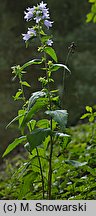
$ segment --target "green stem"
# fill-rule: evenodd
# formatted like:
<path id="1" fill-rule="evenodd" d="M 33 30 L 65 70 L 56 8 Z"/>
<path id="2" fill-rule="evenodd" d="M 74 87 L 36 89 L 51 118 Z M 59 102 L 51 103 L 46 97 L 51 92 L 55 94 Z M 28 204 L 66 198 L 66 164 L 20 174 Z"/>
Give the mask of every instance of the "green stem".
<path id="1" fill-rule="evenodd" d="M 51 196 L 52 182 L 52 160 L 53 146 L 53 138 L 51 133 L 50 138 L 50 147 L 49 160 L 49 164 L 48 179 L 48 200 L 51 200 Z M 47 57 L 46 58 L 46 53 L 44 52 L 45 63 L 46 73 L 47 78 L 48 82 L 47 86 L 48 90 L 48 94 L 49 100 L 50 112 L 52 110 L 52 106 L 50 93 L 49 78 L 47 69 L 47 65 L 46 61 Z M 52 133 L 52 116 L 50 119 L 50 127 Z"/>
<path id="2" fill-rule="evenodd" d="M 51 200 L 51 196 L 52 182 L 52 160 L 53 146 L 53 138 L 51 133 L 50 138 L 50 147 L 49 160 L 49 164 L 48 179 L 48 193 L 47 191 L 48 200 Z M 51 98 L 50 93 L 49 79 L 47 65 L 47 60 L 46 62 L 47 59 L 45 51 L 44 53 L 45 65 L 46 71 L 46 75 L 48 82 L 47 84 L 48 94 L 49 101 L 50 111 L 52 110 Z M 50 127 L 52 133 L 52 116 L 50 119 Z M 41 40 L 41 36 L 39 31 L 39 39 L 42 45 L 43 47 L 44 45 Z"/>
<path id="3" fill-rule="evenodd" d="M 26 101 L 24 93 L 24 88 L 23 88 L 21 76 L 19 76 L 20 83 L 22 92 L 24 104 Z M 24 105 L 23 104 L 23 106 L 24 106 Z"/>
<path id="4" fill-rule="evenodd" d="M 44 198 L 44 180 L 42 167 L 40 158 L 37 146 L 36 149 L 36 150 L 39 164 L 41 176 L 42 186 L 43 200 Z"/>
<path id="5" fill-rule="evenodd" d="M 37 156 L 39 164 L 41 177 L 42 187 L 42 196 L 44 200 L 44 180 L 42 167 L 40 158 L 38 148 L 36 147 Z M 30 128 L 32 132 L 32 128 L 30 123 Z"/>

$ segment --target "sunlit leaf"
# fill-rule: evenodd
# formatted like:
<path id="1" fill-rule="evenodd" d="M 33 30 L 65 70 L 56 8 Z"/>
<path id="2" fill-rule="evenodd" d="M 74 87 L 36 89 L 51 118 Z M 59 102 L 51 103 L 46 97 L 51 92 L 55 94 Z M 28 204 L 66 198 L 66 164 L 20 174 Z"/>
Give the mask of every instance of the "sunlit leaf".
<path id="1" fill-rule="evenodd" d="M 49 121 L 46 119 L 41 119 L 43 120 L 39 120 L 36 125 L 37 127 L 42 128 L 48 128 L 49 126 Z"/>
<path id="2" fill-rule="evenodd" d="M 49 115 L 59 124 L 62 129 L 65 129 L 67 122 L 67 120 L 68 114 L 66 110 L 56 110 L 54 111 L 46 111 L 45 113 Z"/>
<path id="3" fill-rule="evenodd" d="M 57 56 L 54 49 L 51 47 L 45 47 L 44 50 L 49 56 L 51 56 L 54 61 L 57 62 Z"/>
<path id="4" fill-rule="evenodd" d="M 30 107 L 30 110 L 26 112 L 26 114 L 22 123 L 21 127 L 23 127 L 27 124 L 25 123 L 28 123 L 37 112 L 44 107 L 47 106 L 48 102 L 48 99 L 46 98 L 39 98 L 32 107 L 31 109 Z"/>
<path id="5" fill-rule="evenodd" d="M 35 103 L 38 98 L 41 98 L 45 96 L 46 94 L 46 93 L 42 91 L 37 91 L 39 92 L 34 92 L 30 98 L 28 104 L 28 110 L 30 110 L 30 109 Z"/>
<path id="6" fill-rule="evenodd" d="M 51 68 L 51 71 L 56 71 L 61 68 L 63 68 L 70 72 L 71 72 L 66 65 L 62 64 L 53 64 Z"/>
<path id="7" fill-rule="evenodd" d="M 16 138 L 7 148 L 3 155 L 3 158 L 5 156 L 18 146 L 20 144 L 24 141 L 26 141 L 26 136 L 21 136 L 23 137 Z"/>
<path id="8" fill-rule="evenodd" d="M 22 70 L 23 70 L 27 67 L 32 65 L 37 64 L 37 65 L 42 63 L 41 59 L 34 59 L 30 61 L 29 61 L 22 66 L 21 69 Z"/>

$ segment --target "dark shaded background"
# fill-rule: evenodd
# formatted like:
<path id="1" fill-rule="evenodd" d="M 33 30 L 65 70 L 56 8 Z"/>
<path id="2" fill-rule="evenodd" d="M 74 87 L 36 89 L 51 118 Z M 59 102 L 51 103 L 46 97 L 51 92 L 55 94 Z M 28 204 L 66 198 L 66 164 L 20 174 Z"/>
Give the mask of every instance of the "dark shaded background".
<path id="1" fill-rule="evenodd" d="M 52 33 L 54 36 L 54 47 L 57 53 L 59 61 L 60 62 L 64 63 L 68 52 L 68 48 L 71 42 L 74 41 L 76 45 L 76 50 L 70 57 L 68 62 L 68 66 L 72 72 L 71 76 L 69 75 L 66 76 L 65 91 L 64 100 L 65 108 L 68 109 L 69 115 L 69 125 L 74 125 L 78 123 L 81 115 L 84 111 L 85 105 L 92 105 L 96 103 L 95 91 L 96 91 L 96 24 L 86 24 L 85 20 L 86 18 L 86 14 L 90 11 L 90 6 L 86 0 L 58 0 L 60 1 L 52 0 L 46 0 L 49 8 L 50 8 L 51 18 L 54 22 Z M 19 132 L 12 126 L 6 130 L 5 128 L 8 123 L 11 119 L 17 115 L 17 110 L 20 105 L 18 102 L 14 102 L 11 95 L 15 95 L 18 88 L 18 82 L 12 82 L 11 66 L 18 64 L 22 64 L 31 59 L 37 56 L 36 48 L 36 44 L 32 44 L 30 48 L 26 49 L 21 34 L 25 32 L 28 26 L 24 20 L 24 11 L 28 6 L 32 6 L 38 2 L 39 3 L 41 1 L 27 0 L 21 0 L 12 1 L 4 0 L 0 2 L 0 155 L 2 152 L 9 143 L 17 136 Z M 36 67 L 32 67 L 29 71 L 26 77 L 30 84 L 32 84 L 32 89 L 26 95 L 30 95 L 32 91 L 41 88 L 38 84 L 38 77 L 40 73 Z M 56 87 L 62 88 L 62 76 L 61 72 L 55 75 Z"/>

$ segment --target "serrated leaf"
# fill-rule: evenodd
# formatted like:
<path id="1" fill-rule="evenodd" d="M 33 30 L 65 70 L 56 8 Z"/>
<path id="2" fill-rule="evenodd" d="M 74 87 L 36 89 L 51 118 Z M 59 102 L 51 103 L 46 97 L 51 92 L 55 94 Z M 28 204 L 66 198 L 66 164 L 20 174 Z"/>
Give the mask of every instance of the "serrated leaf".
<path id="1" fill-rule="evenodd" d="M 2 157 L 4 157 L 14 149 L 20 144 L 24 141 L 26 141 L 26 136 L 21 136 L 23 137 L 16 138 L 7 148 Z"/>
<path id="2" fill-rule="evenodd" d="M 61 68 L 63 68 L 70 72 L 71 74 L 71 72 L 66 65 L 62 64 L 53 64 L 51 70 L 52 71 L 56 71 Z"/>
<path id="3" fill-rule="evenodd" d="M 67 120 L 68 114 L 66 110 L 56 110 L 54 111 L 46 111 L 45 113 L 51 116 L 54 120 L 55 121 L 58 123 L 63 130 L 65 129 L 67 122 Z"/>
<path id="4" fill-rule="evenodd" d="M 21 69 L 22 70 L 23 70 L 27 67 L 35 64 L 42 64 L 42 63 L 41 59 L 32 59 L 34 60 L 29 61 L 22 66 Z"/>
<path id="5" fill-rule="evenodd" d="M 52 59 L 56 62 L 57 62 L 57 56 L 54 49 L 51 47 L 45 47 L 44 50 L 49 56 L 51 56 Z"/>
<path id="6" fill-rule="evenodd" d="M 29 82 L 23 81 L 19 83 L 23 84 L 22 85 L 29 87 L 32 87 L 27 83 Z"/>
<path id="7" fill-rule="evenodd" d="M 30 110 L 30 109 L 35 103 L 38 98 L 41 98 L 45 96 L 46 94 L 46 93 L 42 91 L 37 91 L 39 92 L 34 92 L 30 98 L 28 104 L 28 110 Z"/>
<path id="8" fill-rule="evenodd" d="M 73 160 L 65 160 L 65 164 L 66 163 L 70 164 L 77 168 L 80 167 L 81 167 L 87 164 L 87 162 L 80 163 L 80 162 Z"/>
<path id="9" fill-rule="evenodd" d="M 27 112 L 26 113 L 26 114 L 22 123 L 21 127 L 25 127 L 26 123 L 30 121 L 35 114 L 42 108 L 46 106 L 48 103 L 48 99 L 46 98 L 39 98 L 32 107 L 33 108 L 29 108 L 31 109 Z"/>
<path id="10" fill-rule="evenodd" d="M 29 147 L 31 153 L 33 149 L 42 144 L 46 137 L 50 135 L 51 131 L 50 128 L 46 129 L 40 128 L 38 128 L 33 131 L 32 132 L 32 133 L 27 135 L 27 139 L 29 143 Z M 27 143 L 27 147 L 28 149 L 28 145 Z"/>

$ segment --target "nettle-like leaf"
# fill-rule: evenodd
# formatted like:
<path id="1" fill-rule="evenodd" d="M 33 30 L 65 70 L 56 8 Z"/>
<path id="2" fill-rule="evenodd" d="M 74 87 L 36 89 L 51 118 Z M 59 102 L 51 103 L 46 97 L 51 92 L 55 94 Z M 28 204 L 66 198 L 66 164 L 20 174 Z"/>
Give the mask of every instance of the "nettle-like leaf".
<path id="1" fill-rule="evenodd" d="M 30 110 L 30 109 L 35 103 L 38 98 L 42 98 L 42 97 L 46 96 L 46 93 L 42 91 L 37 91 L 39 92 L 34 92 L 30 98 L 28 104 L 28 110 Z"/>
<path id="2" fill-rule="evenodd" d="M 55 50 L 51 47 L 45 47 L 44 50 L 49 56 L 51 56 L 52 59 L 56 62 L 57 62 L 57 56 Z"/>
<path id="3" fill-rule="evenodd" d="M 21 125 L 21 127 L 25 127 L 26 123 L 28 123 L 37 112 L 44 107 L 47 106 L 48 102 L 48 99 L 46 98 L 41 98 L 37 99 L 37 100 L 33 106 L 31 107 L 29 111 L 27 111 L 24 117 L 23 121 Z"/>
<path id="4" fill-rule="evenodd" d="M 46 111 L 45 113 L 51 116 L 54 120 L 55 121 L 60 125 L 61 129 L 63 129 L 64 130 L 66 126 L 67 122 L 67 119 L 68 115 L 67 110 L 56 110 L 54 111 Z"/>
<path id="5" fill-rule="evenodd" d="M 31 132 L 33 133 L 28 134 L 27 137 L 28 142 L 27 145 L 27 151 L 28 149 L 31 153 L 32 151 L 32 150 L 38 146 L 40 146 L 42 144 L 46 137 L 48 137 L 51 133 L 51 129 L 49 128 L 46 129 L 42 128 L 38 128 L 36 129 L 35 129 Z M 26 145 L 25 146 L 26 148 Z"/>
<path id="6" fill-rule="evenodd" d="M 26 141 L 26 136 L 21 136 L 23 137 L 16 138 L 7 148 L 3 155 L 3 158 L 5 156 L 18 146 L 20 144 L 24 141 Z"/>
<path id="7" fill-rule="evenodd" d="M 51 71 L 55 71 L 54 72 L 60 69 L 60 68 L 64 68 L 65 69 L 69 72 L 71 73 L 71 72 L 66 65 L 62 64 L 53 64 L 51 68 Z"/>
<path id="8" fill-rule="evenodd" d="M 23 70 L 27 67 L 33 65 L 37 65 L 35 64 L 39 65 L 37 64 L 42 64 L 42 60 L 40 59 L 34 59 L 30 61 L 29 61 L 22 66 L 21 69 L 22 70 Z"/>

